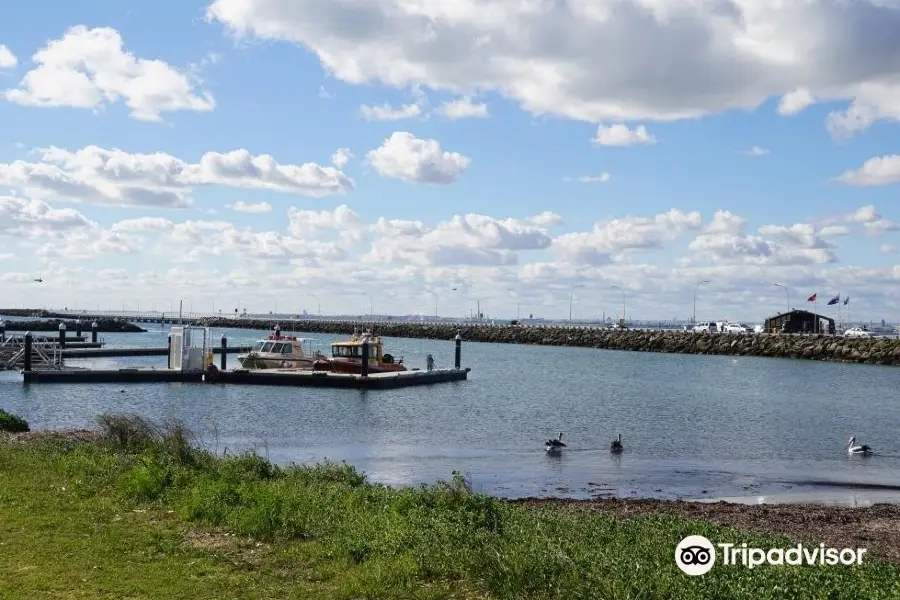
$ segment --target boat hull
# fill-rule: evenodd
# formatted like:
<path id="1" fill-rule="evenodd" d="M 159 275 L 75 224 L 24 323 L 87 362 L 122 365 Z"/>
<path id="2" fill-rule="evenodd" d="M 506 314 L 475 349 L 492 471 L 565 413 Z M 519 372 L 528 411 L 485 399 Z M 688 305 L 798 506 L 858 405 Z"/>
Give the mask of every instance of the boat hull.
<path id="1" fill-rule="evenodd" d="M 314 370 L 340 373 L 355 374 L 361 374 L 362 368 L 362 364 L 361 360 L 333 358 L 334 359 L 316 361 Z M 408 371 L 402 363 L 378 363 L 370 362 L 368 365 L 368 372 L 372 374 L 379 373 Z"/>
<path id="2" fill-rule="evenodd" d="M 238 358 L 241 367 L 248 369 L 285 369 L 312 370 L 315 363 L 315 359 L 309 358 L 273 358 L 261 356 L 247 355 L 239 355 Z"/>

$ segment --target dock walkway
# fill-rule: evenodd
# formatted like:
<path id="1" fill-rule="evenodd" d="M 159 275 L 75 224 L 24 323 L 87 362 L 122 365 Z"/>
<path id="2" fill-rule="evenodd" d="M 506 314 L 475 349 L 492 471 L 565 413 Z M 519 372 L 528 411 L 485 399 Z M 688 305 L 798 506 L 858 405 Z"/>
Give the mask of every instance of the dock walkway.
<path id="1" fill-rule="evenodd" d="M 23 380 L 25 384 L 80 383 L 195 383 L 257 385 L 274 385 L 304 387 L 323 387 L 353 389 L 390 389 L 466 380 L 471 368 L 438 369 L 429 371 L 418 370 L 384 373 L 375 373 L 365 376 L 354 374 L 284 369 L 249 370 L 245 369 L 216 370 L 213 377 L 208 377 L 202 372 L 159 368 L 81 369 L 66 368 L 52 371 L 23 371 Z"/>

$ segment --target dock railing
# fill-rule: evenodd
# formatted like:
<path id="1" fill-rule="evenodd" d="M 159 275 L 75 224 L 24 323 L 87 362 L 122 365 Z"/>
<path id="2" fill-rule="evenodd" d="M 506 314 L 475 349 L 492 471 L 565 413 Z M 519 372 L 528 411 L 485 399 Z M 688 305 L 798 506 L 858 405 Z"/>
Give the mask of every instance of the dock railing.
<path id="1" fill-rule="evenodd" d="M 60 370 L 63 365 L 63 357 L 61 349 L 56 341 L 43 341 L 32 340 L 31 347 L 31 369 Z M 15 370 L 25 366 L 26 343 L 25 336 L 10 336 L 0 344 L 0 370 Z"/>

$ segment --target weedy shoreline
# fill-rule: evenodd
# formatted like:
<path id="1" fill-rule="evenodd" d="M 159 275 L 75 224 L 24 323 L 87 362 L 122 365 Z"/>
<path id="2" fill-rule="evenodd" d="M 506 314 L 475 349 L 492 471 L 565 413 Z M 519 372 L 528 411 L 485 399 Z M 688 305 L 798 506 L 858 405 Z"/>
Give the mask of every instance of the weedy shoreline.
<path id="1" fill-rule="evenodd" d="M 900 596 L 900 567 L 896 556 L 898 509 L 889 505 L 858 509 L 804 505 L 755 506 L 643 500 L 504 500 L 474 493 L 461 476 L 427 486 L 395 489 L 371 482 L 347 464 L 278 467 L 252 454 L 218 457 L 198 449 L 187 430 L 177 423 L 155 424 L 133 416 L 102 415 L 99 429 L 3 434 L 0 441 L 0 597 L 85 594 L 96 597 L 287 598 L 623 598 L 887 598 Z M 858 539 L 870 551 L 862 566 L 740 568 L 724 565 L 701 577 L 687 577 L 674 565 L 674 547 L 687 535 L 703 535 L 714 541 L 744 542 L 760 548 L 785 547 L 808 539 L 843 548 Z"/>

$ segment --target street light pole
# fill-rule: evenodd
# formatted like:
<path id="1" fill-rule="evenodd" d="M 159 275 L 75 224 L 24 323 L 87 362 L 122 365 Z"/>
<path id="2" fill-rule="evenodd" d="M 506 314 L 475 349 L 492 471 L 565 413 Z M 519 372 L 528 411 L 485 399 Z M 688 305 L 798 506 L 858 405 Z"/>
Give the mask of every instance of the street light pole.
<path id="1" fill-rule="evenodd" d="M 317 316 L 321 317 L 321 300 L 319 296 L 315 294 L 309 293 L 308 294 L 308 295 L 317 299 Z"/>
<path id="2" fill-rule="evenodd" d="M 517 301 L 517 306 L 516 319 L 519 320 L 520 316 L 520 297 L 519 293 L 515 290 L 511 288 L 507 288 L 507 291 L 510 291 L 514 293 L 516 297 Z"/>
<path id="3" fill-rule="evenodd" d="M 434 296 L 435 308 L 435 317 L 438 318 L 438 293 L 432 290 L 428 291 Z"/>
<path id="4" fill-rule="evenodd" d="M 582 284 L 574 286 L 570 291 L 569 315 L 569 323 L 572 324 L 572 318 L 573 299 L 574 289 L 578 288 L 582 288 L 586 287 Z"/>
<path id="5" fill-rule="evenodd" d="M 697 284 L 694 294 L 693 303 L 693 314 L 692 321 L 693 325 L 696 325 L 696 304 L 697 294 L 700 286 L 711 282 L 708 280 L 703 280 Z"/>
<path id="6" fill-rule="evenodd" d="M 610 287 L 620 290 L 622 294 L 623 310 L 622 320 L 622 324 L 624 325 L 626 320 L 625 299 L 625 290 L 619 286 L 615 285 L 613 285 Z"/>
<path id="7" fill-rule="evenodd" d="M 790 296 L 789 289 L 790 288 L 785 285 L 778 283 L 774 283 L 774 286 L 783 288 L 786 294 L 787 304 L 787 312 L 790 312 L 791 308 L 790 307 Z"/>

